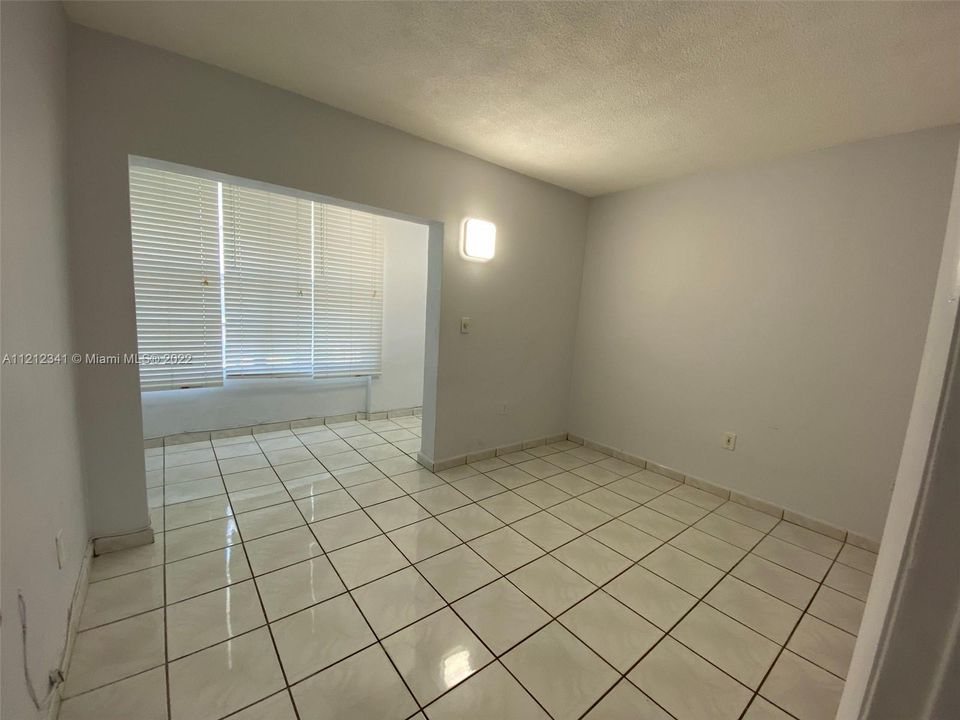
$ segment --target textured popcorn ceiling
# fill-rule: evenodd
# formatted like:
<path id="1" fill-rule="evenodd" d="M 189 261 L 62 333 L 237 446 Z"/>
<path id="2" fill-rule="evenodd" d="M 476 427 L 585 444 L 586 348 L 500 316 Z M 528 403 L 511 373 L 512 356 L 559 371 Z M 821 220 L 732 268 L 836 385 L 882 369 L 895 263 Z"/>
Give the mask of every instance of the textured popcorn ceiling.
<path id="1" fill-rule="evenodd" d="M 71 20 L 226 68 L 591 196 L 633 187 L 665 177 L 748 162 L 841 143 L 960 121 L 960 3 L 533 3 L 452 3 L 66 2 Z"/>

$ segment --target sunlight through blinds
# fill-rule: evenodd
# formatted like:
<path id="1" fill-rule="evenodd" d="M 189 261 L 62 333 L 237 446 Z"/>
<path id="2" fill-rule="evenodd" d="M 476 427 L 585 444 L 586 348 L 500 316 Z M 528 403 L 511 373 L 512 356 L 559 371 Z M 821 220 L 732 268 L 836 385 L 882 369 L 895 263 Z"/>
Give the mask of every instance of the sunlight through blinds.
<path id="1" fill-rule="evenodd" d="M 327 377 L 358 375 L 378 375 L 381 371 L 381 338 L 382 334 L 384 257 L 382 230 L 378 216 L 356 210 L 319 203 L 314 206 L 315 219 L 314 264 L 315 292 L 314 377 Z"/>
<path id="2" fill-rule="evenodd" d="M 132 240 L 138 345 L 142 360 L 140 366 L 141 388 L 151 390 L 222 385 L 222 354 L 218 195 L 218 182 L 146 167 L 130 166 L 130 193 Z"/>
<path id="3" fill-rule="evenodd" d="M 236 185 L 223 184 L 224 297 L 226 328 L 226 377 L 253 376 L 310 376 L 312 372 L 313 312 L 312 247 L 312 201 Z"/>
<path id="4" fill-rule="evenodd" d="M 384 243 L 380 217 L 367 212 L 314 201 L 300 196 L 135 164 L 129 170 L 138 332 L 141 353 L 190 357 L 190 361 L 141 364 L 141 388 L 147 390 L 216 386 L 231 378 L 372 376 L 381 374 L 384 270 Z"/>

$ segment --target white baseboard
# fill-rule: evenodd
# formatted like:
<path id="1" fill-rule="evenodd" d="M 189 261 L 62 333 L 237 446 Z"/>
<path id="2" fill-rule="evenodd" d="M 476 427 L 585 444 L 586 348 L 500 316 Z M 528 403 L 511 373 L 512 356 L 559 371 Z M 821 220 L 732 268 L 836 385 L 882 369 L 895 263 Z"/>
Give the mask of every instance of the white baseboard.
<path id="1" fill-rule="evenodd" d="M 571 440 L 581 442 L 586 446 L 608 454 L 669 478 L 720 496 L 803 527 L 874 552 L 879 550 L 879 541 L 836 526 L 821 520 L 807 516 L 766 500 L 747 495 L 729 487 L 686 474 L 682 471 L 659 464 L 651 460 L 628 454 L 621 450 L 587 439 L 572 435 L 568 435 Z"/>
<path id="2" fill-rule="evenodd" d="M 565 432 L 548 436 L 520 441 L 497 447 L 480 450 L 465 454 L 437 460 L 428 457 L 421 451 L 418 455 L 418 462 L 425 467 L 435 473 L 458 466 L 522 450 L 526 448 L 532 448 L 569 439 L 579 444 L 583 443 L 573 439 Z"/>
<path id="3" fill-rule="evenodd" d="M 433 472 L 438 472 L 464 464 L 564 440 L 568 440 L 633 464 L 642 469 L 657 473 L 678 482 L 686 484 L 765 513 L 876 553 L 879 548 L 879 541 L 802 514 L 768 501 L 745 494 L 726 486 L 689 475 L 684 472 L 571 433 L 564 433 L 543 438 L 530 439 L 448 458 L 435 460 L 422 453 L 418 453 L 418 461 Z"/>
<path id="4" fill-rule="evenodd" d="M 263 433 L 278 430 L 287 430 L 353 421 L 384 419 L 408 416 L 421 416 L 422 407 L 409 407 L 381 411 L 369 412 L 361 411 L 325 417 L 314 417 L 266 423 L 254 425 L 184 432 L 170 435 L 145 439 L 145 448 L 157 447 L 207 440 Z"/>
<path id="5" fill-rule="evenodd" d="M 417 454 L 417 460 L 422 466 L 426 468 L 432 472 L 434 471 L 434 463 L 433 459 L 424 454 L 421 450 Z"/>
<path id="6" fill-rule="evenodd" d="M 154 530 L 149 527 L 128 533 L 109 536 L 98 537 L 93 539 L 93 555 L 100 555 L 149 544 L 154 542 Z"/>
<path id="7" fill-rule="evenodd" d="M 79 630 L 79 624 L 89 584 L 89 577 L 93 554 L 93 541 L 87 543 L 68 612 L 68 620 L 63 652 L 59 668 L 61 675 L 65 679 L 69 670 L 73 650 Z M 62 694 L 63 681 L 57 685 L 52 694 L 46 712 L 45 720 L 57 720 L 62 699 Z"/>

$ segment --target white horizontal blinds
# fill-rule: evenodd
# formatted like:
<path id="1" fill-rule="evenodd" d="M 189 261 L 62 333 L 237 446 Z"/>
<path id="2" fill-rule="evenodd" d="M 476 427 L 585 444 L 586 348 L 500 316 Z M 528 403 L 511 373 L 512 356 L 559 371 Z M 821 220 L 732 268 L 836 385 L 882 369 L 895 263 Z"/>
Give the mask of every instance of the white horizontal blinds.
<path id="1" fill-rule="evenodd" d="M 222 385 L 225 377 L 264 376 L 359 376 L 380 374 L 383 302 L 384 246 L 379 217 L 364 212 L 320 203 L 284 194 L 134 164 L 130 169 L 130 184 L 139 352 L 167 360 L 140 364 L 143 390 Z"/>
<path id="2" fill-rule="evenodd" d="M 228 377 L 274 375 L 310 375 L 312 371 L 312 203 L 308 200 L 252 188 L 223 183 L 223 228 L 226 373 Z"/>
<path id="3" fill-rule="evenodd" d="M 222 385 L 221 295 L 219 265 L 218 182 L 143 166 L 130 166 L 130 198 L 138 344 L 141 355 L 157 355 L 140 364 L 141 389 L 151 390 Z"/>
<path id="4" fill-rule="evenodd" d="M 314 265 L 315 290 L 314 303 L 315 330 L 314 335 L 314 377 L 324 377 L 379 374 L 381 370 L 381 348 L 384 262 L 383 239 L 379 218 L 369 213 L 315 202 L 315 232 Z"/>

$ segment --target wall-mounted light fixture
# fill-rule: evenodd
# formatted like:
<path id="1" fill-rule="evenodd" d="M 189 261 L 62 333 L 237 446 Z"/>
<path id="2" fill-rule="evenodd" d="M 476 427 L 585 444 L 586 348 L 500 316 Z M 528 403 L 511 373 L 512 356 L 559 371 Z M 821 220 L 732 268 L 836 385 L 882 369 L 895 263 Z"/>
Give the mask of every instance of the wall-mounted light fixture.
<path id="1" fill-rule="evenodd" d="M 474 218 L 468 218 L 463 222 L 461 252 L 463 257 L 468 260 L 486 262 L 493 258 L 495 254 L 496 236 L 496 225 L 491 222 Z"/>

